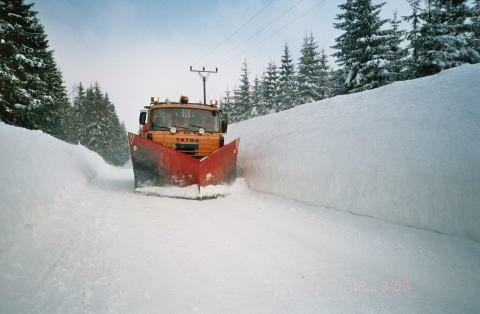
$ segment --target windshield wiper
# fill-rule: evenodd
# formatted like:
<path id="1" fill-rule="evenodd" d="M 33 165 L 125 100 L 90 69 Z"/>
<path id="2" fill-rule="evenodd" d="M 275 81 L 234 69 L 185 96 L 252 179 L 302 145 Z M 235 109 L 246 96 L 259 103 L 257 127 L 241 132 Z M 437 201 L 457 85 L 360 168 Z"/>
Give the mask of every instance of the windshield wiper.
<path id="1" fill-rule="evenodd" d="M 152 129 L 154 130 L 161 129 L 170 130 L 170 129 L 169 127 L 161 126 L 153 126 Z"/>
<path id="2" fill-rule="evenodd" d="M 173 126 L 174 127 L 178 130 L 183 131 L 190 131 L 190 129 L 186 127 L 180 126 L 175 126 L 177 125 Z M 180 129 L 180 127 L 183 127 L 183 129 Z"/>

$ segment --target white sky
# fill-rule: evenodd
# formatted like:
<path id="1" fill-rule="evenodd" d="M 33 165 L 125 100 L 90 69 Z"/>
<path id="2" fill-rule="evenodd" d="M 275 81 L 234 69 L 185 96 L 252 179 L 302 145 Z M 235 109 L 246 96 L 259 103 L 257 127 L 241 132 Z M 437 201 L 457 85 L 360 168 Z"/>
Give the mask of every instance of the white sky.
<path id="1" fill-rule="evenodd" d="M 329 56 L 335 51 L 330 48 L 342 32 L 333 28 L 336 15 L 341 12 L 337 6 L 346 1 L 322 0 L 274 0 L 255 18 L 228 40 L 205 58 L 202 58 L 224 41 L 272 0 L 225 1 L 217 0 L 191 1 L 185 0 L 168 1 L 140 0 L 107 1 L 82 0 L 40 0 L 34 7 L 49 39 L 50 49 L 55 50 L 54 56 L 62 72 L 65 83 L 70 91 L 72 84 L 81 82 L 87 86 L 98 81 L 104 93 L 108 93 L 128 131 L 137 131 L 139 110 L 148 105 L 151 95 L 178 100 L 181 95 L 187 95 L 192 102 L 203 101 L 203 84 L 198 74 L 188 71 L 191 65 L 196 69 L 214 70 L 218 66 L 218 73 L 210 76 L 207 82 L 207 101 L 220 98 L 228 86 L 231 90 L 239 81 L 242 64 L 245 58 L 249 64 L 251 82 L 256 74 L 261 75 L 270 60 L 275 60 L 279 65 L 285 42 L 289 45 L 295 64 L 300 56 L 301 45 L 305 34 L 312 32 L 320 48 L 324 48 Z M 382 9 L 382 18 L 390 18 L 395 8 L 400 16 L 411 14 L 406 0 L 395 0 L 387 3 Z M 240 44 L 276 19 L 297 3 L 295 7 L 242 45 Z M 312 8 L 318 6 L 285 28 L 285 26 Z M 382 1 L 372 0 L 376 5 Z M 257 45 L 261 40 L 271 37 Z"/>

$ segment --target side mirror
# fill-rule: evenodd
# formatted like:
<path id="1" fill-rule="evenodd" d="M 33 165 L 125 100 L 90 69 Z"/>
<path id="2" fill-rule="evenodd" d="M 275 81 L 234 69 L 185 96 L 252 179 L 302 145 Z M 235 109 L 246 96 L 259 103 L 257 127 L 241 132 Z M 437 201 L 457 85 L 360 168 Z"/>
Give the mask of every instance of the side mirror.
<path id="1" fill-rule="evenodd" d="M 140 125 L 144 125 L 146 121 L 147 112 L 140 112 L 139 121 Z"/>
<path id="2" fill-rule="evenodd" d="M 223 120 L 222 118 L 221 125 L 222 129 L 222 133 L 227 133 L 228 121 L 228 116 L 225 116 Z"/>

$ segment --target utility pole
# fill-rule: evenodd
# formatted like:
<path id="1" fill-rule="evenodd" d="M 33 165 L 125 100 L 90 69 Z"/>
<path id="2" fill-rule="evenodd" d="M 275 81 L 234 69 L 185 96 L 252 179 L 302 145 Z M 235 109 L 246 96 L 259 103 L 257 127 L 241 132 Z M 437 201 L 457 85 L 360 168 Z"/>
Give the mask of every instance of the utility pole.
<path id="1" fill-rule="evenodd" d="M 218 68 L 215 69 L 215 71 L 206 71 L 204 66 L 203 69 L 204 70 L 194 70 L 193 71 L 192 66 L 190 66 L 190 71 L 194 72 L 198 72 L 201 77 L 203 82 L 204 96 L 204 103 L 206 106 L 206 82 L 208 78 L 211 73 L 218 73 Z M 201 74 L 203 73 L 208 73 L 205 75 Z"/>

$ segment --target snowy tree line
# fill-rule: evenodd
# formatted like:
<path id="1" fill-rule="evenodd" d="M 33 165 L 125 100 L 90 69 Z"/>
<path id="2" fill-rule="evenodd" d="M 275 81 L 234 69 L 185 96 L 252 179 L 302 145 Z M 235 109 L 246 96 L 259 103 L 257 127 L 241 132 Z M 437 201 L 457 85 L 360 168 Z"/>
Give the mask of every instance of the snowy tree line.
<path id="1" fill-rule="evenodd" d="M 63 116 L 62 131 L 61 138 L 68 142 L 82 145 L 93 151 L 97 152 L 101 156 L 109 163 L 117 166 L 124 165 L 130 158 L 127 135 L 126 129 L 124 123 L 119 120 L 114 105 L 109 99 L 108 94 L 103 94 L 98 83 L 92 85 L 85 90 L 83 85 L 80 83 L 73 88 L 74 98 L 73 105 Z"/>
<path id="2" fill-rule="evenodd" d="M 330 97 L 332 91 L 329 82 L 329 76 L 330 68 L 328 64 L 328 58 L 323 49 L 319 52 L 318 47 L 312 34 L 305 36 L 301 52 L 299 63 L 296 67 L 293 61 L 288 44 L 285 44 L 279 67 L 274 61 L 270 61 L 261 78 L 255 77 L 253 85 L 250 84 L 248 64 L 246 60 L 243 64 L 240 84 L 231 91 L 227 89 L 225 95 L 221 100 L 222 107 L 228 112 L 230 121 L 236 122 L 274 112 L 283 111 L 304 103 L 315 101 Z"/>
<path id="3" fill-rule="evenodd" d="M 102 95 L 98 83 L 84 91 L 82 84 L 78 85 L 78 93 L 72 106 L 69 101 L 60 70 L 57 66 L 53 56 L 53 51 L 48 49 L 48 40 L 43 28 L 36 16 L 37 12 L 32 10 L 33 4 L 24 4 L 24 0 L 1 0 L 0 5 L 0 121 L 9 124 L 30 129 L 37 129 L 70 143 L 81 144 L 98 153 L 108 162 L 115 165 L 123 165 L 128 159 L 128 142 L 125 127 L 119 120 L 114 106 L 109 100 L 107 95 Z"/>
<path id="4" fill-rule="evenodd" d="M 337 50 L 332 56 L 336 57 L 337 69 L 333 70 L 328 64 L 328 58 L 323 49 L 319 51 L 312 33 L 304 37 L 298 64 L 294 64 L 287 44 L 285 44 L 279 67 L 270 60 L 260 79 L 257 75 L 250 85 L 248 63 L 245 59 L 241 72 L 240 84 L 232 90 L 227 89 L 221 100 L 222 107 L 227 111 L 232 122 L 237 122 L 257 116 L 289 109 L 298 105 L 339 95 L 358 92 L 383 86 L 397 81 L 418 78 L 439 73 L 440 71 L 468 63 L 480 63 L 480 7 L 479 0 L 407 0 L 412 10 L 410 15 L 399 18 L 394 11 L 392 19 L 379 19 L 380 9 L 385 3 L 373 5 L 371 0 L 346 0 L 340 7 L 343 11 L 335 17 L 339 22 L 334 24 L 334 28 L 342 30 L 343 34 L 335 39 L 336 44 L 331 47 Z M 400 27 L 402 20 L 410 25 L 410 30 L 404 30 Z"/>

